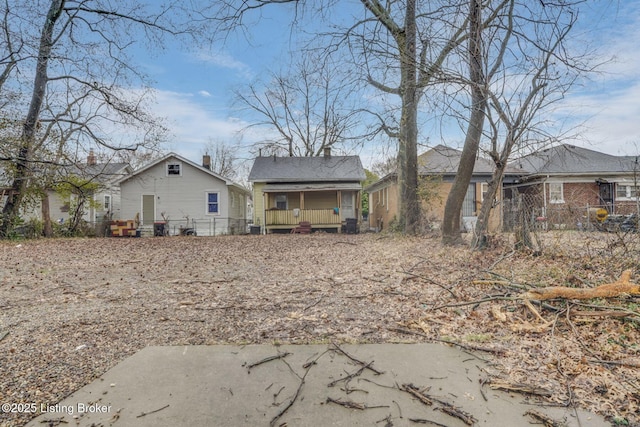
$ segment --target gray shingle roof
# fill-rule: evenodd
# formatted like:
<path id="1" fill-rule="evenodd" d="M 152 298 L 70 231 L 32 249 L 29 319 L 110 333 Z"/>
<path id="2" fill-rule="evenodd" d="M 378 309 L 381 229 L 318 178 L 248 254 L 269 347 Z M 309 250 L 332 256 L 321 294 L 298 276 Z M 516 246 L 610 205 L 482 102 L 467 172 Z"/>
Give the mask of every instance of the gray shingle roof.
<path id="1" fill-rule="evenodd" d="M 335 182 L 348 181 L 357 182 L 364 181 L 366 177 L 362 164 L 358 156 L 303 157 L 271 157 L 256 157 L 249 176 L 249 182 L 270 182 L 274 183 L 295 182 Z"/>
<path id="2" fill-rule="evenodd" d="M 438 145 L 419 156 L 419 175 L 456 175 L 458 167 L 460 162 L 462 151 L 442 145 Z M 491 175 L 494 167 L 493 162 L 485 158 L 477 157 L 475 163 L 473 171 L 473 175 Z M 505 175 L 521 174 L 523 173 L 519 170 L 508 166 L 505 171 Z"/>
<path id="3" fill-rule="evenodd" d="M 527 156 L 514 163 L 526 173 L 535 175 L 560 174 L 610 173 L 631 172 L 634 170 L 635 157 L 623 156 L 615 156 L 567 144 L 566 144 L 542 150 Z"/>
<path id="4" fill-rule="evenodd" d="M 64 168 L 59 172 L 63 175 L 66 174 L 75 175 L 103 184 L 113 181 L 116 181 L 130 173 L 131 169 L 128 163 L 99 163 L 91 165 L 83 164 L 72 165 Z"/>

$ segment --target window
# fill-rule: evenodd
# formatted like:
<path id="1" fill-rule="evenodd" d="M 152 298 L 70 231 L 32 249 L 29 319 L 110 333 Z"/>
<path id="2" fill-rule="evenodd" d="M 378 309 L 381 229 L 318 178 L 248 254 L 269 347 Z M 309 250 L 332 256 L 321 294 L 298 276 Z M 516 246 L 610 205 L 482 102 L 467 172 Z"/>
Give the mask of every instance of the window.
<path id="1" fill-rule="evenodd" d="M 181 163 L 173 162 L 169 163 L 167 163 L 167 175 L 170 176 L 180 176 L 181 174 Z"/>
<path id="2" fill-rule="evenodd" d="M 616 187 L 616 199 L 636 199 L 640 191 L 640 186 L 631 185 L 627 185 L 617 184 Z"/>
<path id="3" fill-rule="evenodd" d="M 275 200 L 276 208 L 279 209 L 286 210 L 287 208 L 287 195 L 285 194 L 278 194 L 275 196 Z"/>
<path id="4" fill-rule="evenodd" d="M 549 183 L 549 197 L 550 203 L 564 203 L 563 192 L 563 184 L 561 183 Z"/>
<path id="5" fill-rule="evenodd" d="M 207 195 L 207 213 L 210 214 L 218 214 L 219 212 L 219 193 L 215 192 L 208 192 Z"/>
<path id="6" fill-rule="evenodd" d="M 104 195 L 103 209 L 106 211 L 110 211 L 111 207 L 111 196 L 109 195 Z"/>

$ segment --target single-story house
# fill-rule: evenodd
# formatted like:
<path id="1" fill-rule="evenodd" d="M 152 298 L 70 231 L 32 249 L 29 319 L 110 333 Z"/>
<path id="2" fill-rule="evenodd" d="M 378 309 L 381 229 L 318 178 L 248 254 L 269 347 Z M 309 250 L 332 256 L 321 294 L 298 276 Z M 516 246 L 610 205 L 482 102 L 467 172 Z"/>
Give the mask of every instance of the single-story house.
<path id="1" fill-rule="evenodd" d="M 53 189 L 49 189 L 47 193 L 49 204 L 49 215 L 52 222 L 65 223 L 70 219 L 77 205 L 79 196 L 77 192 L 83 189 L 62 193 L 54 188 L 67 182 L 77 184 L 86 183 L 91 186 L 90 194 L 87 194 L 83 206 L 81 219 L 90 224 L 100 223 L 104 219 L 119 219 L 120 213 L 120 188 L 117 182 L 134 171 L 128 163 L 116 162 L 98 163 L 94 151 L 90 150 L 86 163 L 81 163 L 64 166 L 58 166 L 52 169 L 49 176 Z M 22 217 L 27 220 L 32 219 L 43 220 L 41 199 L 27 204 L 22 213 Z M 3 205 L 11 189 L 8 185 L 2 189 Z M 3 171 L 3 180 L 8 183 Z"/>
<path id="2" fill-rule="evenodd" d="M 182 234 L 186 229 L 193 230 L 198 236 L 245 233 L 248 221 L 247 214 L 248 200 L 251 194 L 249 190 L 210 170 L 210 156 L 203 156 L 203 165 L 197 164 L 175 153 L 170 153 L 152 162 L 119 181 L 122 202 L 120 219 L 138 219 L 145 235 L 151 230 L 157 231 L 159 226 L 172 235 Z"/>
<path id="3" fill-rule="evenodd" d="M 418 156 L 418 170 L 420 181 L 420 192 L 423 197 L 422 206 L 425 217 L 433 228 L 438 228 L 444 217 L 444 209 L 446 201 L 456 175 L 462 152 L 458 150 L 442 145 L 438 145 Z M 398 219 L 399 211 L 399 190 L 396 172 L 392 172 L 366 188 L 365 191 L 369 193 L 369 228 L 378 231 L 388 228 L 393 221 Z M 488 159 L 477 157 L 475 163 L 473 173 L 463 204 L 461 226 L 467 229 L 472 228 L 476 220 L 493 171 L 493 163 Z M 502 219 L 501 206 L 501 192 L 494 203 L 495 207 L 491 214 L 489 229 L 496 230 L 500 228 Z M 522 172 L 508 166 L 504 179 L 504 183 L 512 183 Z"/>
<path id="4" fill-rule="evenodd" d="M 510 186 L 505 186 L 505 191 L 515 188 L 519 193 L 529 196 L 536 210 L 534 214 L 554 225 L 573 226 L 598 208 L 604 208 L 611 215 L 624 215 L 637 211 L 640 186 L 640 169 L 636 156 L 616 156 L 568 144 L 564 144 L 532 153 L 514 162 L 512 166 L 522 171 L 522 177 Z"/>
<path id="5" fill-rule="evenodd" d="M 68 176 L 76 176 L 87 182 L 97 184 L 97 189 L 90 197 L 92 202 L 85 204 L 83 219 L 89 223 L 99 223 L 104 219 L 108 220 L 120 218 L 121 202 L 120 189 L 118 181 L 132 173 L 133 169 L 128 163 L 120 162 L 97 163 L 93 150 L 90 150 L 86 164 L 74 165 L 65 172 Z M 74 207 L 76 196 L 63 197 L 54 191 L 49 192 L 50 216 L 53 221 L 64 222 L 68 220 Z"/>
<path id="6" fill-rule="evenodd" d="M 254 209 L 253 224 L 265 233 L 288 232 L 298 226 L 300 222 L 310 222 L 313 230 L 320 230 L 341 232 L 346 224 L 357 229 L 360 215 L 362 181 L 366 178 L 363 166 L 358 156 L 333 156 L 328 148 L 322 157 L 279 157 L 273 156 L 256 158 L 248 179 L 253 185 L 253 195 Z"/>

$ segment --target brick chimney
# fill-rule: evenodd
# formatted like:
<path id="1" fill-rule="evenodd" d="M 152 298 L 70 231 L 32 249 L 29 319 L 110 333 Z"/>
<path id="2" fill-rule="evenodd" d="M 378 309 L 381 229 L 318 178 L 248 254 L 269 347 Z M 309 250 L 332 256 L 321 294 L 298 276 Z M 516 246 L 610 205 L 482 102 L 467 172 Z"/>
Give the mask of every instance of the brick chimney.
<path id="1" fill-rule="evenodd" d="M 92 166 L 97 164 L 97 160 L 93 149 L 90 149 L 89 153 L 87 157 L 87 165 Z"/>
<path id="2" fill-rule="evenodd" d="M 211 170 L 211 159 L 210 155 L 206 154 L 204 156 L 203 154 L 202 166 L 207 169 L 210 170 Z"/>
<path id="3" fill-rule="evenodd" d="M 330 158 L 331 156 L 331 148 L 329 147 L 324 147 L 323 152 L 323 156 L 327 158 Z"/>

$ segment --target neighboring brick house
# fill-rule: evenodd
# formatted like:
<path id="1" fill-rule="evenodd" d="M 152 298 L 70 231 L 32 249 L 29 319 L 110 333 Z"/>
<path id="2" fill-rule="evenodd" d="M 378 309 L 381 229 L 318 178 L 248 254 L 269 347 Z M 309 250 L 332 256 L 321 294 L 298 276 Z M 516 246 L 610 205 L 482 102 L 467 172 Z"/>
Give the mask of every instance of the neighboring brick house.
<path id="1" fill-rule="evenodd" d="M 438 228 L 444 217 L 444 207 L 458 168 L 462 151 L 439 145 L 418 156 L 419 174 L 421 185 L 421 193 L 424 197 L 422 204 L 423 212 L 430 226 Z M 369 228 L 379 231 L 388 228 L 398 218 L 399 212 L 397 175 L 394 171 L 364 189 L 369 193 Z M 493 163 L 485 158 L 477 157 L 471 180 L 463 205 L 461 226 L 467 229 L 471 228 L 477 218 L 493 169 Z M 491 231 L 500 229 L 502 220 L 501 205 L 502 194 L 499 194 L 495 203 L 496 208 L 491 214 L 489 227 Z M 509 166 L 504 179 L 507 184 L 513 183 L 522 172 Z"/>
<path id="2" fill-rule="evenodd" d="M 598 208 L 605 208 L 610 215 L 623 215 L 637 211 L 640 179 L 636 156 L 615 156 L 571 145 L 565 144 L 536 152 L 517 161 L 513 166 L 522 171 L 522 178 L 513 186 L 519 193 L 527 195 L 534 201 L 536 210 L 535 214 L 547 219 L 549 223 L 564 226 L 573 226 Z"/>

